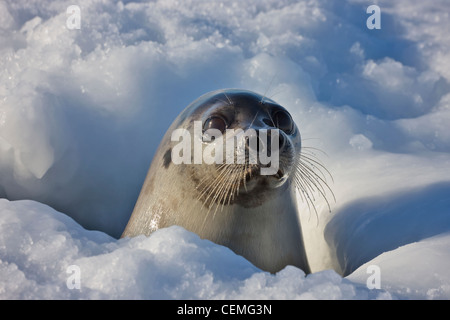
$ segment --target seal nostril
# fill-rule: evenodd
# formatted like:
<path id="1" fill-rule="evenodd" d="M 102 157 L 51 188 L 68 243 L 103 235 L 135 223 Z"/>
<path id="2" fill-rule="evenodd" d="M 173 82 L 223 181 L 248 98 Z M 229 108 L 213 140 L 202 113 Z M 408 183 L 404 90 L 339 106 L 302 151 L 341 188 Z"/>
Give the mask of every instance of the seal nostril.
<path id="1" fill-rule="evenodd" d="M 285 146 L 286 142 L 286 138 L 284 134 L 281 130 L 277 129 L 271 129 L 269 130 L 263 130 L 266 132 L 262 135 L 259 130 L 256 130 L 254 135 L 248 136 L 245 137 L 245 146 L 247 150 L 259 152 L 266 152 L 270 157 L 273 146 L 272 143 L 272 134 L 274 130 L 278 136 L 279 143 L 278 146 L 278 150 L 282 150 Z M 274 139 L 278 138 L 275 135 Z"/>
<path id="2" fill-rule="evenodd" d="M 255 130 L 253 135 L 245 136 L 245 146 L 248 151 L 253 151 L 258 153 L 261 152 L 270 152 L 271 135 L 270 130 L 267 131 L 267 135 L 261 135 L 259 130 Z"/>
<path id="3" fill-rule="evenodd" d="M 267 126 L 275 128 L 275 124 L 274 123 L 271 119 L 267 118 L 265 118 L 261 121 L 265 122 L 263 123 L 267 125 Z"/>

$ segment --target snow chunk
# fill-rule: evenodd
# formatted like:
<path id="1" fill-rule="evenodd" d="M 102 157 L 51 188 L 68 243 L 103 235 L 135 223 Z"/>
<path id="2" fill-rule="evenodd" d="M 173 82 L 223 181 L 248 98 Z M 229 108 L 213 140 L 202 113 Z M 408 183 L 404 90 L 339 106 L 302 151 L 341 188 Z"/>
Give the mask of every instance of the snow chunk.
<path id="1" fill-rule="evenodd" d="M 352 147 L 358 150 L 366 150 L 372 148 L 372 142 L 365 136 L 361 134 L 357 134 L 357 135 L 352 136 L 349 142 Z"/>

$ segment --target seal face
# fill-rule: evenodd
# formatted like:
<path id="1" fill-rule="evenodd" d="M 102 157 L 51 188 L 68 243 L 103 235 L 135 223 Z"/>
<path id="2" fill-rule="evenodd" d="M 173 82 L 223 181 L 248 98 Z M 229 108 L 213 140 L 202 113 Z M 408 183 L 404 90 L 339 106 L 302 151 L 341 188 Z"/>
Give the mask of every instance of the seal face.
<path id="1" fill-rule="evenodd" d="M 121 237 L 130 237 L 142 234 L 148 235 L 159 228 L 178 225 L 196 233 L 201 237 L 226 246 L 247 259 L 261 269 L 275 273 L 288 265 L 297 266 L 308 274 L 309 268 L 304 247 L 296 201 L 296 188 L 304 195 L 314 188 L 324 195 L 319 175 L 302 161 L 300 132 L 288 111 L 276 102 L 253 92 L 242 90 L 228 89 L 207 93 L 190 104 L 175 120 L 164 136 L 153 160 L 131 217 Z M 306 196 L 306 201 L 312 201 Z"/>

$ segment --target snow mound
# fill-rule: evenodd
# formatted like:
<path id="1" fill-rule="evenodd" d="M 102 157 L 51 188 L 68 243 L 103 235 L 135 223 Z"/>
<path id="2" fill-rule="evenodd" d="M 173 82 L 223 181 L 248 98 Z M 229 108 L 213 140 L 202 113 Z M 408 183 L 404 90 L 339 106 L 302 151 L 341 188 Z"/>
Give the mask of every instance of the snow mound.
<path id="1" fill-rule="evenodd" d="M 179 227 L 173 227 L 159 230 L 148 237 L 142 236 L 117 240 L 101 232 L 85 230 L 72 219 L 42 204 L 27 200 L 12 202 L 0 199 L 0 214 L 2 218 L 0 231 L 0 299 L 7 299 L 365 299 L 369 298 L 390 299 L 390 294 L 380 290 L 370 290 L 363 286 L 344 279 L 331 269 L 307 276 L 300 269 L 288 266 L 275 275 L 259 270 L 244 259 L 225 247 L 217 245 Z M 78 274 L 79 290 L 75 285 Z"/>
<path id="2" fill-rule="evenodd" d="M 408 244 L 391 251 L 383 253 L 367 263 L 363 265 L 346 278 L 350 280 L 361 283 L 367 283 L 368 273 L 367 271 L 369 266 L 377 266 L 380 271 L 380 287 L 388 291 L 394 296 L 412 299 L 450 299 L 450 276 L 448 272 L 448 267 L 450 264 L 450 256 L 446 253 L 450 244 L 450 233 L 447 232 L 418 242 Z"/>

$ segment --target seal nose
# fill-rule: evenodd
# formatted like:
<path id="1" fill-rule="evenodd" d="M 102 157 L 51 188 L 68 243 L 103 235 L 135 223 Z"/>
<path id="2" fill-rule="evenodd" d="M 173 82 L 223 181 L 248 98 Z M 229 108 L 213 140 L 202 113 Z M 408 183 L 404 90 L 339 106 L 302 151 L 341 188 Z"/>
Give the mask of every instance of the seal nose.
<path id="1" fill-rule="evenodd" d="M 272 120 L 271 118 L 265 118 L 261 121 L 270 128 L 268 129 L 268 132 L 272 132 L 269 129 L 276 130 L 277 130 L 279 138 L 279 150 L 282 150 L 286 142 L 286 138 L 280 129 L 276 127 L 276 126 Z M 268 133 L 268 137 L 270 137 L 270 133 Z"/>
<path id="2" fill-rule="evenodd" d="M 260 128 L 255 131 L 255 137 L 251 136 L 246 136 L 246 149 L 251 150 L 258 152 L 266 152 L 268 156 L 270 156 L 273 148 L 272 143 L 272 134 L 278 135 L 278 151 L 280 151 L 284 148 L 286 140 L 281 130 L 277 129 L 264 129 L 265 133 L 263 135 Z M 252 137 L 257 139 L 257 143 L 253 144 L 251 142 Z M 256 151 L 254 149 L 256 145 Z"/>

